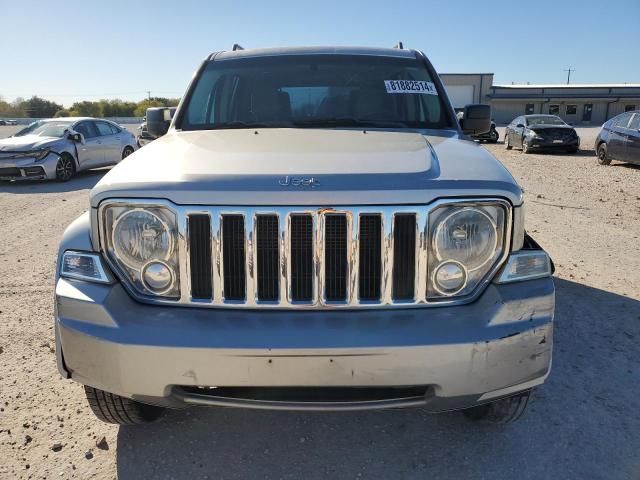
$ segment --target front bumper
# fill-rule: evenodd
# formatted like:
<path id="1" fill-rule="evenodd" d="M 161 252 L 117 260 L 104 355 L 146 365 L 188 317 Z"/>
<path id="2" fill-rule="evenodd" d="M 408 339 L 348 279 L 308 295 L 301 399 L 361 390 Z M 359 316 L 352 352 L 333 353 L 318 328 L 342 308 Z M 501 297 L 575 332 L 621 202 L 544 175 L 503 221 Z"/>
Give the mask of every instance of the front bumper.
<path id="1" fill-rule="evenodd" d="M 579 137 L 573 137 L 575 138 L 563 139 L 561 143 L 554 143 L 554 140 L 547 139 L 533 138 L 527 139 L 527 142 L 530 149 L 551 150 L 566 150 L 576 148 L 578 148 L 580 144 L 580 140 Z"/>
<path id="2" fill-rule="evenodd" d="M 430 411 L 441 411 L 468 407 L 533 387 L 544 381 L 551 366 L 554 289 L 552 278 L 500 285 L 491 284 L 478 300 L 468 305 L 418 309 L 394 309 L 339 311 L 251 311 L 144 305 L 131 299 L 120 284 L 102 285 L 59 278 L 56 287 L 56 336 L 58 365 L 62 374 L 84 384 L 141 401 L 165 406 L 180 407 L 191 404 L 294 409 L 355 409 L 423 405 Z M 405 387 L 424 386 L 425 396 L 374 401 L 306 403 L 219 398 L 214 390 L 192 387 Z"/>
<path id="3" fill-rule="evenodd" d="M 0 159 L 0 180 L 8 180 L 12 181 L 29 180 L 56 179 L 56 165 L 60 157 L 57 153 L 51 152 L 43 159 L 38 161 L 32 158 L 16 159 Z"/>

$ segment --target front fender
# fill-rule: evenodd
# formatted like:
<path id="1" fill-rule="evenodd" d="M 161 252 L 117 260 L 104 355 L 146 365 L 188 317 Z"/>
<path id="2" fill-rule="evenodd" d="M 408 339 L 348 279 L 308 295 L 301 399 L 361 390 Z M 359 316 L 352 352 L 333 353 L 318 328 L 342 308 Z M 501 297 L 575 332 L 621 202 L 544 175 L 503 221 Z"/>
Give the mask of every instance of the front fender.
<path id="1" fill-rule="evenodd" d="M 63 234 L 59 247 L 56 265 L 55 284 L 58 284 L 61 266 L 62 254 L 67 250 L 74 250 L 91 252 L 95 251 L 92 244 L 90 234 L 91 228 L 90 213 L 87 211 L 81 215 L 68 226 Z M 55 323 L 56 361 L 59 372 L 63 378 L 71 378 L 71 373 L 68 369 L 65 363 L 60 340 L 57 322 Z M 58 318 L 57 309 L 57 302 L 54 295 L 54 307 L 55 311 L 54 318 Z"/>

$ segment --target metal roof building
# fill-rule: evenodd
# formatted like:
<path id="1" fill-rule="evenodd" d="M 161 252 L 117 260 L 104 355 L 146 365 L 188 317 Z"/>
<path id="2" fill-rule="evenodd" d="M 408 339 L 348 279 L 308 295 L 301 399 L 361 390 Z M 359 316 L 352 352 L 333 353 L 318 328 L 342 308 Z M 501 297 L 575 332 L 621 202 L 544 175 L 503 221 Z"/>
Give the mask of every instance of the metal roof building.
<path id="1" fill-rule="evenodd" d="M 600 125 L 610 118 L 627 111 L 640 109 L 640 84 L 533 84 L 493 85 L 493 74 L 440 74 L 455 107 L 461 107 L 460 103 L 489 103 L 492 107 L 494 121 L 499 124 L 508 123 L 518 115 L 540 113 L 558 115 L 568 123 L 579 125 Z"/>

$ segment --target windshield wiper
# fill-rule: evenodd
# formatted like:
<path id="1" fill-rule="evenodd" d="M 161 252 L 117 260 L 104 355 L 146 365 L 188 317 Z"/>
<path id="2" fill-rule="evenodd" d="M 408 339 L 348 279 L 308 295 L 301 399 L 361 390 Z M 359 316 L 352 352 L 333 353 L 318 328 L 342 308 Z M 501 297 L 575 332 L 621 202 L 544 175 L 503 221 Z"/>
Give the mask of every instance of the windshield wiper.
<path id="1" fill-rule="evenodd" d="M 351 117 L 333 117 L 329 118 L 315 118 L 303 120 L 297 120 L 291 123 L 296 127 L 361 127 L 384 128 L 412 128 L 407 123 L 390 120 L 379 120 L 359 119 Z"/>

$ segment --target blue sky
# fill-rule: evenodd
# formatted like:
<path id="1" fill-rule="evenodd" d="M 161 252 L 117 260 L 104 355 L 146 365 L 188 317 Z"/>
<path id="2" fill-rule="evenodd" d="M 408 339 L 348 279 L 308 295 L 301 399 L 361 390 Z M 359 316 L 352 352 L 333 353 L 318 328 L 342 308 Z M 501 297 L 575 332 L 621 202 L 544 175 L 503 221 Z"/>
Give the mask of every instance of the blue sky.
<path id="1" fill-rule="evenodd" d="M 200 61 L 210 52 L 230 48 L 235 41 L 246 47 L 305 45 L 346 45 L 391 46 L 401 39 L 407 47 L 424 50 L 439 72 L 495 72 L 494 83 L 563 83 L 566 79 L 565 67 L 575 68 L 571 83 L 640 83 L 640 0 L 599 1 L 535 0 L 473 0 L 437 2 L 408 0 L 320 1 L 283 0 L 275 2 L 249 0 L 233 1 L 158 0 L 154 1 L 54 2 L 50 0 L 0 0 L 2 31 L 0 38 L 0 96 L 7 100 L 36 94 L 69 105 L 76 100 L 105 98 L 142 99 L 148 90 L 159 96 L 180 96 Z"/>

